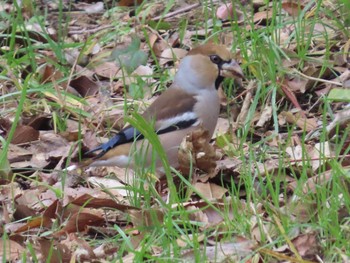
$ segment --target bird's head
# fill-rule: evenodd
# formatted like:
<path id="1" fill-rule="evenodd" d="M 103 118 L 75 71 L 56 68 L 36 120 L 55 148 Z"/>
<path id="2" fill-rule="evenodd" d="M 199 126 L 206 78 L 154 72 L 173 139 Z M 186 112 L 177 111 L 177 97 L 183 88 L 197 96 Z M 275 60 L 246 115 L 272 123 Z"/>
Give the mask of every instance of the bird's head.
<path id="1" fill-rule="evenodd" d="M 244 77 L 242 69 L 236 61 L 232 57 L 232 55 L 225 46 L 208 43 L 195 48 L 190 51 L 185 58 L 183 58 L 180 64 L 179 69 L 175 77 L 175 84 L 180 87 L 185 89 L 189 92 L 196 93 L 203 89 L 211 89 L 215 88 L 217 89 L 224 78 L 242 78 Z"/>

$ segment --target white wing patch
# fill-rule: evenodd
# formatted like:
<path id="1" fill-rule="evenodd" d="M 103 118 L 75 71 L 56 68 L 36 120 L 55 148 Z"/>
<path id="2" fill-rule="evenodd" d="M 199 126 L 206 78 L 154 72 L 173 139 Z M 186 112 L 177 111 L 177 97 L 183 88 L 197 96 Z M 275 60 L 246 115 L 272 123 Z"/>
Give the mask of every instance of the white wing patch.
<path id="1" fill-rule="evenodd" d="M 176 126 L 176 124 L 177 124 L 184 121 L 194 120 L 198 118 L 198 117 L 194 112 L 190 111 L 191 112 L 186 112 L 182 114 L 168 119 L 164 119 L 159 121 L 160 127 L 159 125 L 158 130 L 162 130 L 174 125 Z M 199 120 L 198 120 L 191 126 L 195 126 L 199 124 Z"/>

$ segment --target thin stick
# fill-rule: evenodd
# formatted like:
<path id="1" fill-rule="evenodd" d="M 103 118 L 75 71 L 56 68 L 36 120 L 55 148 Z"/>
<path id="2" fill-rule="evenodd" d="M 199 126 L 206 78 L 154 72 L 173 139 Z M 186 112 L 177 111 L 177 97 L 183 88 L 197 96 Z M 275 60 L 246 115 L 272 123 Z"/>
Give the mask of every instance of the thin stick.
<path id="1" fill-rule="evenodd" d="M 308 76 L 302 73 L 297 70 L 293 69 L 295 70 L 292 71 L 298 74 L 307 79 L 313 80 L 315 81 L 327 83 L 339 86 L 343 86 L 342 83 L 338 82 L 332 81 L 327 80 L 313 77 Z"/>
<path id="2" fill-rule="evenodd" d="M 332 156 L 326 157 L 328 156 L 323 157 L 313 158 L 306 159 L 302 159 L 288 160 L 288 162 L 292 163 L 306 161 L 313 161 L 326 160 L 324 159 L 328 160 L 340 158 L 343 158 L 350 157 L 349 153 L 348 155 L 344 155 Z"/>
<path id="3" fill-rule="evenodd" d="M 166 19 L 182 13 L 184 13 L 200 6 L 201 6 L 201 3 L 196 3 L 177 10 L 169 13 L 163 16 L 164 15 L 157 16 L 152 19 L 156 21 L 162 19 Z"/>
<path id="4" fill-rule="evenodd" d="M 95 28 L 82 30 L 72 30 L 67 33 L 71 34 L 84 34 L 89 33 L 93 34 L 106 29 L 111 29 L 115 27 L 113 26 L 109 25 L 107 26 L 103 26 Z"/>

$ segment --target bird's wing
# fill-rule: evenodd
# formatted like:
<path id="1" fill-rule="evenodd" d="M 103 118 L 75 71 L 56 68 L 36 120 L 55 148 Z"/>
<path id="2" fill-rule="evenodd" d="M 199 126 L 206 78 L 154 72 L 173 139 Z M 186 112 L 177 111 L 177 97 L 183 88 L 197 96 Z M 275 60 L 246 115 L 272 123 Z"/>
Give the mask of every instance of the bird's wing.
<path id="1" fill-rule="evenodd" d="M 192 111 L 196 102 L 196 98 L 180 89 L 172 88 L 167 90 L 152 103 L 142 116 L 151 124 L 154 123 L 155 132 L 159 135 L 181 129 L 187 128 L 197 123 L 198 119 L 197 115 Z M 120 145 L 121 145 L 143 139 L 144 137 L 137 129 L 132 126 L 128 126 L 114 136 L 107 142 L 93 149 L 86 153 L 87 154 L 99 151 L 102 151 L 92 159 L 97 159 L 103 156 L 110 150 Z M 169 99 L 174 97 L 178 98 L 177 100 Z"/>
<path id="2" fill-rule="evenodd" d="M 92 159 L 97 159 L 101 157 L 111 149 L 116 147 L 116 146 L 135 141 L 143 138 L 143 136 L 138 130 L 131 126 L 128 126 L 122 130 L 108 141 L 91 150 L 86 153 L 87 154 L 99 151 L 102 151 Z"/>
<path id="3" fill-rule="evenodd" d="M 197 101 L 197 99 L 192 95 L 186 92 L 181 89 L 173 87 L 167 90 L 150 105 L 144 113 L 143 116 L 146 120 L 150 121 L 154 121 L 155 125 L 155 131 L 159 134 L 170 132 L 174 130 L 183 129 L 193 125 L 196 121 L 197 123 L 198 117 L 194 111 L 194 107 Z M 178 98 L 175 101 L 174 98 Z"/>

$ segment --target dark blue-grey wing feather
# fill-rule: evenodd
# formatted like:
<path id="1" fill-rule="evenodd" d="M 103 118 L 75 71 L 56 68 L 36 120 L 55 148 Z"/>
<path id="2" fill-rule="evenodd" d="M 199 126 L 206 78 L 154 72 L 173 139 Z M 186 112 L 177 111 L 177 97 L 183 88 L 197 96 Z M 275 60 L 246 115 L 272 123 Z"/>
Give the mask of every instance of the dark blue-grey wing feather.
<path id="1" fill-rule="evenodd" d="M 144 137 L 138 130 L 131 126 L 129 126 L 124 129 L 114 136 L 107 142 L 87 152 L 86 154 L 92 153 L 98 151 L 102 150 L 101 151 L 98 155 L 94 157 L 94 159 L 99 158 L 102 156 L 111 149 L 119 145 L 123 144 L 144 138 Z"/>

